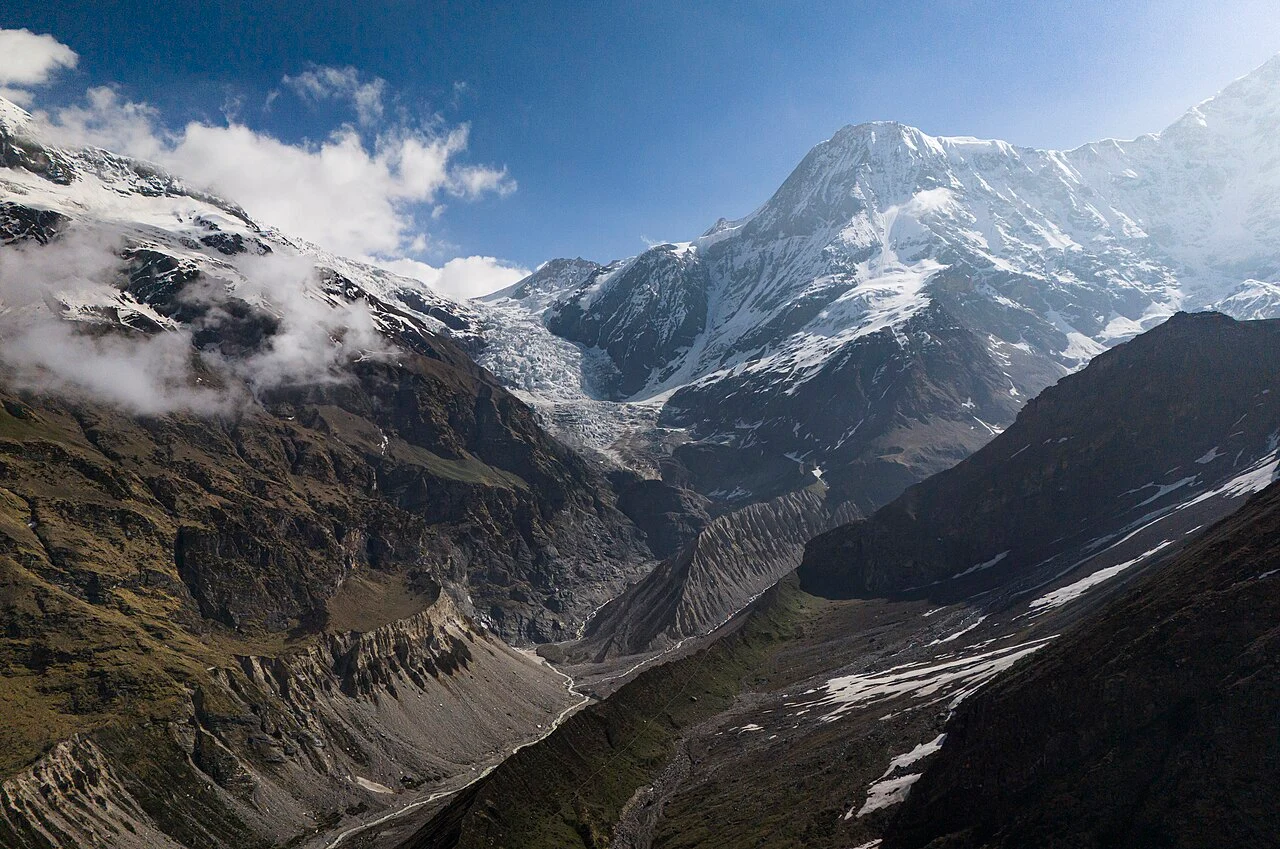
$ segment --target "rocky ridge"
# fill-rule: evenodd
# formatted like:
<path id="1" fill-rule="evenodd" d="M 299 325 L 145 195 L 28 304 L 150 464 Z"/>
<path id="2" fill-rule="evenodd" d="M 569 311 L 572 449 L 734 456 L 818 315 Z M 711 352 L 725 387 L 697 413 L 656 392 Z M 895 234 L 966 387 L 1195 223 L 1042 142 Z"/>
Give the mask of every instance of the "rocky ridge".
<path id="1" fill-rule="evenodd" d="M 565 658 L 599 662 L 611 656 L 632 655 L 668 649 L 684 640 L 709 634 L 800 564 L 806 541 L 839 521 L 826 504 L 824 487 L 817 485 L 781 496 L 768 502 L 750 505 L 714 519 L 686 546 L 602 608 L 588 623 L 581 639 L 573 643 Z"/>
<path id="2" fill-rule="evenodd" d="M 70 738 L 0 786 L 0 839 L 15 849 L 57 846 L 166 847 L 269 846 L 326 830 L 344 818 L 405 802 L 453 776 L 500 757 L 511 742 L 530 735 L 575 701 L 561 676 L 469 622 L 443 596 L 424 612 L 367 632 L 337 632 L 303 650 L 278 656 L 236 656 L 228 666 L 210 666 L 206 680 L 192 683 L 180 713 L 128 730 L 110 728 Z M 515 688 L 522 693 L 517 703 L 503 697 Z"/>
<path id="3" fill-rule="evenodd" d="M 1065 378 L 1030 402 L 1006 431 L 967 460 L 915 486 L 865 520 L 829 532 L 810 541 L 799 573 L 803 587 L 827 596 L 869 596 L 913 591 L 951 600 L 1000 587 L 1002 592 L 1027 591 L 1109 551 L 1116 556 L 1134 546 L 1178 543 L 1183 533 L 1234 510 L 1242 497 L 1270 483 L 1275 474 L 1280 433 L 1280 321 L 1238 322 L 1217 313 L 1178 314 L 1162 325 L 1095 358 L 1086 369 Z"/>

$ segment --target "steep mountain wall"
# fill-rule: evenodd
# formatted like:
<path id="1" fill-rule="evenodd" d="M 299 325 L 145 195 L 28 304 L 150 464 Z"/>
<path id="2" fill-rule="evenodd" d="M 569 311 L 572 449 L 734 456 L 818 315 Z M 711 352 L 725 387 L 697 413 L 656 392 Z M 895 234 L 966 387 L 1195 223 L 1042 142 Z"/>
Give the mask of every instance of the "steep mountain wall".
<path id="1" fill-rule="evenodd" d="M 730 508 L 803 487 L 815 467 L 839 495 L 870 511 L 892 500 L 907 486 L 957 462 L 1011 423 L 1021 404 L 1106 349 L 1152 327 L 1179 310 L 1216 310 L 1249 319 L 1279 316 L 1280 170 L 1275 127 L 1280 116 L 1280 56 L 1188 112 L 1163 132 L 1127 141 L 1107 140 L 1069 151 L 1035 150 L 996 140 L 934 136 L 895 122 L 876 122 L 846 127 L 812 149 L 771 198 L 744 219 L 722 220 L 699 237 L 574 274 L 536 274 L 527 292 L 516 286 L 479 310 L 505 316 L 524 313 L 534 333 L 577 344 L 567 358 L 552 343 L 514 346 L 502 333 L 492 337 L 494 369 L 514 381 L 536 369 L 545 380 L 529 387 L 529 399 L 590 445 L 626 461 L 640 445 L 665 474 Z M 573 363 L 557 377 L 546 359 Z M 588 415 L 568 415 L 573 397 Z"/>
<path id="2" fill-rule="evenodd" d="M 0 706 L 1 844 L 18 846 L 115 845 L 254 846 L 288 842 L 482 767 L 575 702 L 559 676 L 501 644 L 565 639 L 595 609 L 654 565 L 642 533 L 620 510 L 606 473 L 542 431 L 531 411 L 466 354 L 476 315 L 409 280 L 301 244 L 257 224 L 235 206 L 147 165 L 99 150 L 63 150 L 42 144 L 16 107 L 0 110 L 0 235 L 5 277 L 0 316 Z"/>

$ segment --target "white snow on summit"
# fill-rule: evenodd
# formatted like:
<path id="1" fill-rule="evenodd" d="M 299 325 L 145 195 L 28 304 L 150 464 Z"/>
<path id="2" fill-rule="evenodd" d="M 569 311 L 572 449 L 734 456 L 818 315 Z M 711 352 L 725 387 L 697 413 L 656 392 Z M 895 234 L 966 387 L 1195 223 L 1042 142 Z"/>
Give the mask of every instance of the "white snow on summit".
<path id="1" fill-rule="evenodd" d="M 574 399 L 663 403 L 675 390 L 755 376 L 757 384 L 792 392 L 866 335 L 887 328 L 896 333 L 930 304 L 941 304 L 964 325 L 988 337 L 992 355 L 1006 363 L 1010 396 L 1028 398 L 1054 376 L 1079 368 L 1098 353 L 1158 324 L 1177 310 L 1218 309 L 1240 319 L 1280 316 L 1280 61 L 1279 56 L 1192 109 L 1162 132 L 1124 141 L 1106 140 L 1067 151 L 1036 150 L 997 140 L 934 136 L 892 121 L 847 126 L 812 150 L 768 202 L 743 219 L 720 221 L 688 244 L 655 246 L 644 254 L 595 269 L 534 294 L 513 288 L 481 310 L 499 310 L 508 324 L 522 311 L 531 317 L 518 337 L 497 336 L 487 364 L 507 380 L 536 369 L 543 377 L 524 387 L 535 405 L 542 396 L 562 409 Z M 593 305 L 608 305 L 609 313 L 590 318 L 622 324 L 632 336 L 675 334 L 654 320 L 675 326 L 693 305 L 707 312 L 694 340 L 668 349 L 638 390 L 616 394 L 587 379 L 587 370 L 608 371 L 602 350 L 549 342 L 537 325 L 562 312 L 567 303 L 592 316 Z M 649 258 L 661 252 L 706 274 L 677 273 Z M 652 261 L 655 274 L 638 281 L 632 270 Z M 705 293 L 689 288 L 705 279 Z M 618 285 L 630 291 L 606 297 Z"/>

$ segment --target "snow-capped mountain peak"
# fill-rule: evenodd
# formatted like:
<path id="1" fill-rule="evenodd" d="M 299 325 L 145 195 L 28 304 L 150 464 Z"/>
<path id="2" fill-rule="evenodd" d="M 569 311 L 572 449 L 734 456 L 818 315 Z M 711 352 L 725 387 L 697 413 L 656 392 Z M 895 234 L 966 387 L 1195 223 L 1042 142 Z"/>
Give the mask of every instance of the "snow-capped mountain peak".
<path id="1" fill-rule="evenodd" d="M 0 239 L 5 243 L 30 239 L 45 242 L 68 229 L 132 264 L 142 255 L 150 267 L 165 266 L 167 276 L 201 275 L 224 283 L 227 295 L 265 304 L 273 299 L 270 280 L 264 286 L 255 267 L 263 257 L 293 258 L 305 281 L 303 297 L 341 309 L 357 301 L 368 305 L 375 325 L 386 333 L 424 339 L 426 335 L 445 332 L 463 336 L 473 335 L 479 321 L 471 309 L 434 293 L 421 283 L 332 253 L 259 224 L 234 202 L 197 189 L 158 166 L 98 148 L 64 149 L 43 141 L 37 122 L 22 108 L 0 98 Z M 62 303 L 63 318 L 87 318 L 109 314 L 135 326 L 154 328 L 170 326 L 152 301 L 163 293 L 135 291 L 132 283 L 122 279 L 118 287 L 100 286 L 86 299 Z M 0 312 L 12 306 L 0 303 Z"/>
<path id="2" fill-rule="evenodd" d="M 947 465 L 1011 421 L 1022 401 L 1101 351 L 1157 324 L 1179 309 L 1218 309 L 1243 318 L 1280 315 L 1280 60 L 1279 56 L 1192 109 L 1162 132 L 1125 141 L 1106 140 L 1065 151 L 1032 149 L 997 140 L 935 136 L 891 120 L 846 126 L 812 149 L 772 196 L 746 218 L 720 220 L 687 246 L 660 245 L 627 260 L 595 268 L 553 300 L 510 293 L 506 306 L 538 316 L 549 331 L 585 351 L 584 360 L 615 369 L 614 379 L 592 383 L 597 396 L 662 408 L 661 422 L 684 429 L 686 445 L 749 447 L 802 466 L 908 469 L 903 482 Z M 835 413 L 832 400 L 851 393 L 859 399 Z"/>

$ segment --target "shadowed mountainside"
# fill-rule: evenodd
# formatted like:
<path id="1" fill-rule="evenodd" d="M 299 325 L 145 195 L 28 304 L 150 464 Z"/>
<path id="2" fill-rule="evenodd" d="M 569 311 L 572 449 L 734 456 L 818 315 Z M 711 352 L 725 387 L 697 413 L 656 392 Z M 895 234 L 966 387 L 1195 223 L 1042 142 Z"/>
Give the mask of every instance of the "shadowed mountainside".
<path id="1" fill-rule="evenodd" d="M 1280 432 L 1280 320 L 1240 322 L 1215 313 L 1184 314 L 1096 358 L 1082 371 L 1064 378 L 1027 404 L 1013 425 L 972 457 L 912 488 L 869 518 L 830 531 L 810 541 L 799 574 L 805 590 L 834 597 L 865 596 L 916 590 L 945 598 L 959 598 L 1009 582 L 1012 577 L 1048 578 L 1070 568 L 1072 562 L 1180 510 L 1189 519 L 1213 499 L 1256 490 L 1270 481 Z"/>
<path id="2" fill-rule="evenodd" d="M 884 840 L 885 849 L 1046 846 L 1147 847 L 1280 846 L 1275 824 L 1280 818 L 1280 739 L 1276 734 L 1280 694 L 1280 487 L 1273 484 L 1233 515 L 1199 536 L 1177 560 L 1137 584 L 1111 605 L 964 704 L 948 725 L 941 753 L 920 778 Z"/>
<path id="3" fill-rule="evenodd" d="M 610 656 L 629 655 L 666 648 L 683 639 L 708 634 L 798 565 L 806 541 L 832 523 L 831 511 L 825 500 L 825 488 L 818 484 L 765 502 L 750 505 L 712 520 L 683 550 L 672 556 L 601 609 L 589 622 L 582 639 L 568 647 L 566 658 L 600 662 Z"/>

